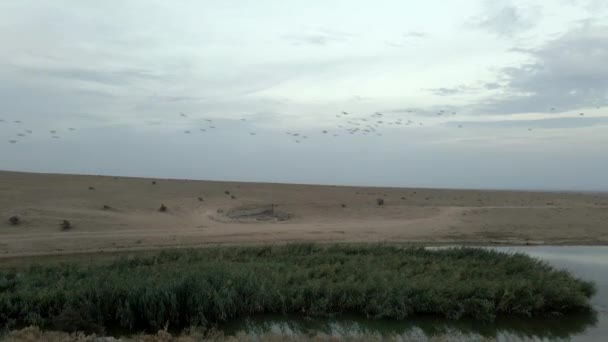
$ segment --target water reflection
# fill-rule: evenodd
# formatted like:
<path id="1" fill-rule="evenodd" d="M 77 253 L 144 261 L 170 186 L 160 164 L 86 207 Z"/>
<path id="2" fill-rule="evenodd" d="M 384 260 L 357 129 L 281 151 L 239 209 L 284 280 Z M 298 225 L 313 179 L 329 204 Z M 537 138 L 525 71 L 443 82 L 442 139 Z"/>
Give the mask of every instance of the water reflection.
<path id="1" fill-rule="evenodd" d="M 528 246 L 524 247 L 488 247 L 499 251 L 525 253 L 545 261 L 557 268 L 565 269 L 582 278 L 596 282 L 598 292 L 591 300 L 596 312 L 547 318 L 498 318 L 495 322 L 486 323 L 470 320 L 449 321 L 434 317 L 419 317 L 402 321 L 373 321 L 354 316 L 344 316 L 326 319 L 307 319 L 297 316 L 267 315 L 252 317 L 228 324 L 222 329 L 228 334 L 244 333 L 248 335 L 259 336 L 269 333 L 289 336 L 319 334 L 346 338 L 371 336 L 411 340 L 425 340 L 438 336 L 448 336 L 450 340 L 457 340 L 461 341 L 478 340 L 518 341 L 541 340 L 605 341 L 608 334 L 608 247 L 587 247 Z"/>
<path id="2" fill-rule="evenodd" d="M 324 319 L 307 319 L 297 316 L 265 315 L 250 317 L 239 322 L 233 322 L 222 329 L 228 334 L 235 334 L 243 332 L 249 335 L 259 336 L 269 333 L 291 336 L 311 335 L 319 333 L 331 336 L 348 337 L 360 337 L 378 335 L 385 338 L 398 337 L 420 337 L 449 336 L 453 339 L 467 340 L 481 338 L 494 339 L 507 336 L 520 339 L 569 339 L 576 335 L 583 333 L 597 323 L 597 316 L 593 313 L 564 317 L 557 317 L 553 319 L 500 319 L 492 323 L 482 323 L 470 320 L 448 321 L 443 319 L 431 317 L 420 317 L 403 321 L 373 321 L 354 316 L 343 316 L 338 318 Z"/>

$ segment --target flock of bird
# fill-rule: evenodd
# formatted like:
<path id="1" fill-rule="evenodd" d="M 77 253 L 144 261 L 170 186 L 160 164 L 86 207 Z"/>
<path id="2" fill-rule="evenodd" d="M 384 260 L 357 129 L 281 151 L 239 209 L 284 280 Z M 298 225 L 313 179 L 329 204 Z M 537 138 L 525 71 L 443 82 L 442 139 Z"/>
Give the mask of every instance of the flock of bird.
<path id="1" fill-rule="evenodd" d="M 410 119 L 407 120 L 403 118 L 387 119 L 386 115 L 380 112 L 376 112 L 370 115 L 357 117 L 346 111 L 342 111 L 334 116 L 339 119 L 339 123 L 333 130 L 325 129 L 320 130 L 319 134 L 337 137 L 341 135 L 371 135 L 382 136 L 380 129 L 384 126 L 394 125 L 395 126 L 414 126 L 416 125 L 423 126 L 424 122 L 415 122 Z M 301 143 L 309 139 L 308 135 L 301 131 L 293 130 L 283 132 L 292 138 L 294 143 Z M 213 120 L 209 119 L 204 119 L 209 126 L 199 129 L 202 132 L 217 128 L 212 125 Z M 437 114 L 438 116 L 449 115 L 445 110 L 440 110 Z M 187 114 L 180 112 L 180 118 L 190 118 Z M 183 134 L 191 134 L 192 130 L 184 130 Z M 257 135 L 257 131 L 248 133 L 252 136 Z M 408 113 L 415 113 L 415 109 L 405 111 Z M 241 117 L 240 121 L 249 121 Z M 457 126 L 462 129 L 462 124 Z M 451 115 L 457 115 L 453 111 Z"/>
<path id="2" fill-rule="evenodd" d="M 29 136 L 34 134 L 33 130 L 29 129 L 20 129 L 23 123 L 21 120 L 15 120 L 10 122 L 4 119 L 0 119 L 0 124 L 12 123 L 14 125 L 19 128 L 13 138 L 9 137 L 8 143 L 12 144 L 16 144 L 21 140 L 23 140 Z M 55 129 L 47 131 L 48 136 L 53 139 L 60 139 L 60 131 Z M 70 127 L 65 131 L 69 132 L 76 131 L 75 128 Z"/>
<path id="3" fill-rule="evenodd" d="M 398 118 L 393 111 L 388 115 L 378 112 L 362 116 L 357 116 L 345 111 L 335 114 L 338 124 L 331 129 L 323 129 L 318 132 L 321 135 L 336 137 L 343 135 L 382 136 L 382 129 L 391 126 L 395 127 L 414 126 L 424 126 L 425 122 L 408 119 L 401 116 L 410 116 L 417 118 L 415 109 L 400 111 Z M 12 124 L 18 128 L 14 135 L 8 139 L 8 143 L 15 144 L 25 139 L 35 133 L 30 129 L 21 129 L 23 122 L 20 120 L 8 121 L 10 120 L 0 119 L 0 124 Z M 283 132 L 295 143 L 301 143 L 308 140 L 309 136 L 303 132 L 295 130 L 291 130 Z M 199 125 L 198 132 L 203 133 L 210 131 L 215 130 L 216 126 L 213 119 L 202 119 L 203 125 Z M 452 111 L 440 110 L 433 116 L 447 118 L 455 116 L 457 113 Z M 61 139 L 59 130 L 54 129 L 48 131 L 47 135 L 53 139 Z M 182 119 L 191 121 L 190 116 L 180 111 L 179 115 Z M 75 128 L 69 127 L 61 133 L 75 131 Z M 191 134 L 193 130 L 184 130 L 183 134 Z M 252 131 L 248 134 L 252 136 L 257 135 L 257 132 Z M 555 112 L 556 108 L 549 108 L 549 112 Z M 245 122 L 250 120 L 242 118 L 238 121 Z M 456 128 L 463 128 L 463 124 L 459 123 Z M 584 113 L 579 113 L 579 116 L 584 116 Z M 532 127 L 527 129 L 532 132 Z"/>

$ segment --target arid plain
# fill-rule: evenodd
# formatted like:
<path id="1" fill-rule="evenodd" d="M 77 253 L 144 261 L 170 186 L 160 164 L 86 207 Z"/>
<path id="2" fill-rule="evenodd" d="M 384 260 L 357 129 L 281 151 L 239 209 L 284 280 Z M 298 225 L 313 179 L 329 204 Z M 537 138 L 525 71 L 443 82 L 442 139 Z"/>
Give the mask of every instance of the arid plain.
<path id="1" fill-rule="evenodd" d="M 16 257 L 144 250 L 171 247 L 194 247 L 214 245 L 304 242 L 372 242 L 438 244 L 591 244 L 608 245 L 608 194 L 399 188 L 355 187 L 181 180 L 0 172 L 0 212 L 3 218 L 0 224 L 0 258 L 9 259 Z M 71 229 L 63 230 L 59 225 L 65 219 L 71 223 Z M 21 223 L 13 226 L 8 219 L 16 214 Z M 384 205 L 378 205 L 378 199 L 383 199 Z M 159 211 L 162 204 L 167 211 Z"/>

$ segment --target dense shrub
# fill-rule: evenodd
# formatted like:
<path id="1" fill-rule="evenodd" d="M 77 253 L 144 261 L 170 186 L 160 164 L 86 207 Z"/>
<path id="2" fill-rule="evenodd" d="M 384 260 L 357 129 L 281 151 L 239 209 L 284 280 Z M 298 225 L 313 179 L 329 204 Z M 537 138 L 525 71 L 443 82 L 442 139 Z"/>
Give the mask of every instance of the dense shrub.
<path id="1" fill-rule="evenodd" d="M 158 329 L 168 324 L 172 327 L 203 326 L 255 313 L 295 313 L 313 316 L 321 316 L 348 312 L 362 314 L 368 317 L 400 319 L 419 314 L 435 314 L 452 319 L 471 317 L 482 320 L 492 320 L 498 315 L 540 316 L 590 310 L 589 298 L 595 293 L 594 285 L 552 268 L 545 263 L 521 254 L 512 255 L 477 249 L 455 249 L 431 251 L 420 248 L 401 248 L 386 246 L 320 246 L 309 244 L 283 246 L 229 247 L 192 250 L 168 250 L 149 257 L 122 259 L 109 264 L 37 266 L 26 270 L 18 269 L 0 271 L 0 324 L 34 325 L 66 330 L 65 322 L 79 316 L 78 327 L 108 327 L 140 331 L 144 329 Z"/>

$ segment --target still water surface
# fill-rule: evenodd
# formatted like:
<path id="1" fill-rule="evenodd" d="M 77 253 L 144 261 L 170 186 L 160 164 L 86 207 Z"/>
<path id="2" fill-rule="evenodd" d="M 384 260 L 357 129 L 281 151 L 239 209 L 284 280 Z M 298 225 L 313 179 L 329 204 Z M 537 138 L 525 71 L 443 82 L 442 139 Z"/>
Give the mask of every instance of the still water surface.
<path id="1" fill-rule="evenodd" d="M 544 260 L 557 268 L 568 270 L 576 276 L 596 283 L 598 291 L 591 301 L 596 311 L 594 314 L 574 315 L 545 319 L 503 318 L 491 323 L 482 323 L 470 320 L 450 321 L 434 317 L 420 317 L 403 321 L 375 321 L 349 316 L 327 319 L 306 319 L 295 316 L 267 315 L 251 317 L 231 323 L 223 327 L 224 332 L 230 334 L 244 333 L 250 336 L 259 336 L 269 333 L 285 335 L 304 335 L 320 333 L 327 335 L 346 338 L 372 336 L 392 340 L 431 340 L 435 337 L 443 337 L 442 340 L 469 341 L 484 340 L 514 341 L 608 341 L 608 247 L 600 246 L 585 247 L 575 246 L 529 246 L 524 247 L 487 247 L 504 252 L 520 252 Z"/>

